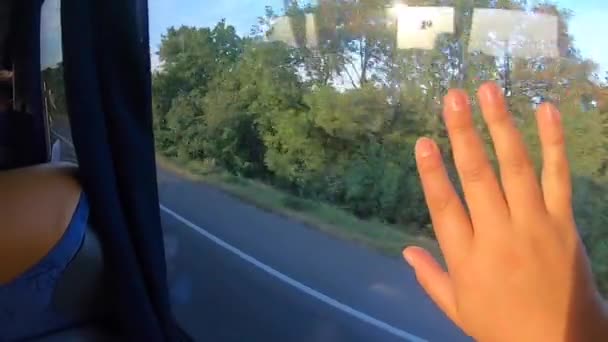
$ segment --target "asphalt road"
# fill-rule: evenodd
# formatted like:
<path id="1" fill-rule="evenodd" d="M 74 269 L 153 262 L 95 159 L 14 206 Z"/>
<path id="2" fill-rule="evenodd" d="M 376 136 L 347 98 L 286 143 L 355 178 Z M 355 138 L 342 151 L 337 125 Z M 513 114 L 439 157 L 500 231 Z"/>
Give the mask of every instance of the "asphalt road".
<path id="1" fill-rule="evenodd" d="M 199 340 L 216 341 L 469 341 L 436 307 L 417 284 L 412 271 L 403 261 L 383 256 L 357 244 L 333 238 L 297 222 L 258 209 L 205 184 L 189 180 L 165 170 L 159 170 L 159 185 L 169 269 L 170 286 L 176 314 L 187 330 Z"/>
<path id="2" fill-rule="evenodd" d="M 295 221 L 258 209 L 205 184 L 187 179 L 166 170 L 158 169 L 158 179 L 171 296 L 176 316 L 187 331 L 198 341 L 393 341 L 470 341 L 436 307 L 417 284 L 412 271 L 402 260 L 386 257 L 357 244 L 337 239 Z M 68 130 L 58 132 L 69 139 Z M 64 146 L 65 155 L 70 156 L 69 147 Z"/>

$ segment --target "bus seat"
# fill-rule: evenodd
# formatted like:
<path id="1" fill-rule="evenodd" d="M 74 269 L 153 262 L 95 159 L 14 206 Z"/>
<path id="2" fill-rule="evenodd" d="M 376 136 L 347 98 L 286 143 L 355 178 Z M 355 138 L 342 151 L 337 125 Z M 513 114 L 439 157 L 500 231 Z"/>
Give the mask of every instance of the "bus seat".
<path id="1" fill-rule="evenodd" d="M 89 226 L 85 233 L 83 244 L 60 278 L 54 292 L 53 299 L 53 305 L 58 312 L 64 315 L 75 318 L 81 321 L 87 321 L 97 319 L 106 315 L 108 307 L 104 305 L 109 301 L 104 292 L 104 273 L 103 254 L 102 247 L 96 232 Z"/>
<path id="2" fill-rule="evenodd" d="M 72 328 L 60 331 L 35 339 L 35 342 L 61 342 L 65 341 L 82 342 L 96 342 L 115 341 L 119 340 L 116 335 L 111 333 L 107 327 L 103 326 L 104 318 L 109 314 L 108 299 L 105 289 L 105 271 L 103 261 L 103 250 L 96 231 L 90 226 L 88 226 L 82 246 L 60 279 L 54 293 L 53 304 L 58 312 L 74 319 L 77 323 Z"/>

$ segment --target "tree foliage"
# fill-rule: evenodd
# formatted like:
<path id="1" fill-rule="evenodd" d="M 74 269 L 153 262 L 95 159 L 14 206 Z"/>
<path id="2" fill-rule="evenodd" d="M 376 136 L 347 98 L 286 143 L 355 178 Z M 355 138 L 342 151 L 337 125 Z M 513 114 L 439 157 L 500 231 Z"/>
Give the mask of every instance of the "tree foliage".
<path id="1" fill-rule="evenodd" d="M 64 70 L 63 63 L 60 63 L 54 67 L 47 68 L 42 71 L 42 76 L 45 106 L 51 119 L 52 120 L 61 117 L 67 117 L 67 112 L 64 82 L 64 76 L 63 74 Z"/>
<path id="2" fill-rule="evenodd" d="M 527 2 L 512 0 L 429 0 L 411 1 L 410 5 L 451 6 L 456 10 L 455 34 L 438 36 L 433 50 L 400 50 L 396 48 L 396 31 L 385 11 L 391 0 L 326 0 L 317 5 L 299 6 L 297 1 L 289 1 L 285 15 L 289 16 L 296 43 L 291 45 L 265 40 L 277 15 L 270 7 L 248 37 L 239 37 L 233 27 L 222 21 L 212 28 L 181 27 L 168 29 L 162 40 L 159 52 L 162 67 L 154 73 L 154 119 L 158 148 L 164 153 L 188 160 L 202 160 L 236 174 L 260 179 L 299 195 L 332 203 L 365 218 L 376 218 L 405 227 L 419 226 L 420 232 L 428 234 L 428 214 L 418 180 L 412 150 L 417 137 L 425 135 L 438 139 L 448 162 L 450 151 L 441 117 L 441 100 L 450 87 L 459 86 L 472 92 L 485 80 L 504 82 L 505 62 L 501 58 L 468 51 L 473 9 L 480 8 L 524 9 Z M 608 174 L 608 88 L 593 75 L 597 67 L 593 61 L 584 59 L 576 48 L 568 26 L 572 12 L 547 2 L 528 10 L 559 16 L 559 58 L 516 59 L 510 62 L 512 91 L 509 102 L 537 165 L 541 164 L 534 114 L 535 107 L 543 100 L 553 100 L 563 111 L 576 187 L 575 208 L 579 224 L 604 290 L 608 290 L 608 266 L 606 238 L 608 234 Z M 307 40 L 306 15 L 315 15 L 316 44 Z M 489 151 L 492 143 L 477 115 Z"/>

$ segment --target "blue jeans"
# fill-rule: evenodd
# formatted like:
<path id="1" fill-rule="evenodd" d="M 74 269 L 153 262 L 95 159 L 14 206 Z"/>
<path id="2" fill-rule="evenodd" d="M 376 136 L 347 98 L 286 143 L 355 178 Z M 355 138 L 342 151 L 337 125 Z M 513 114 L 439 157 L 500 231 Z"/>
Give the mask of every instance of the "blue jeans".
<path id="1" fill-rule="evenodd" d="M 52 301 L 55 288 L 59 278 L 77 253 L 83 242 L 89 214 L 89 205 L 85 195 L 81 194 L 79 202 L 67 229 L 59 242 L 41 261 L 15 280 L 6 285 L 0 285 L 0 341 L 6 341 L 26 339 L 49 333 L 69 327 L 75 323 L 71 319 L 60 314 L 54 310 Z"/>

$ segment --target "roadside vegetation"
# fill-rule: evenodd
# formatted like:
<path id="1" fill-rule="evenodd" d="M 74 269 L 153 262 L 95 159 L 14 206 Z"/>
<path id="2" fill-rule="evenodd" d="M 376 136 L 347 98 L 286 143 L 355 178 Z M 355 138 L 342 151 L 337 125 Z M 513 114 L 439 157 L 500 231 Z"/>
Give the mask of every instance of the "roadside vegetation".
<path id="1" fill-rule="evenodd" d="M 220 189 L 263 210 L 269 211 L 297 221 L 336 237 L 353 241 L 372 248 L 390 256 L 400 256 L 404 245 L 416 245 L 424 247 L 443 262 L 442 255 L 437 243 L 434 239 L 418 234 L 412 235 L 402 228 L 376 220 L 362 220 L 351 213 L 330 204 L 299 197 L 278 188 L 253 179 L 240 177 L 226 172 L 218 171 L 211 172 L 199 162 L 195 161 L 181 163 L 174 159 L 158 155 L 157 160 L 159 167 L 178 174 L 190 180 L 203 182 Z"/>

